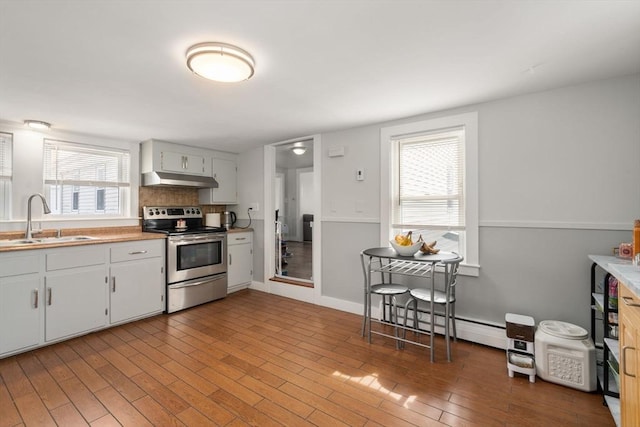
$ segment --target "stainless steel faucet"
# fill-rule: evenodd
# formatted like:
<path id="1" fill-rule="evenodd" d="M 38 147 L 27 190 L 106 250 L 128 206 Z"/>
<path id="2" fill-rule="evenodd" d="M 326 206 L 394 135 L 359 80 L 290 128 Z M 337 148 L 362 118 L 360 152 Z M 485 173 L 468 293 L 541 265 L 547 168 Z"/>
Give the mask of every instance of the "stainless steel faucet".
<path id="1" fill-rule="evenodd" d="M 48 214 L 52 212 L 51 211 L 46 201 L 45 197 L 42 194 L 36 193 L 29 197 L 28 201 L 27 212 L 27 223 L 25 235 L 25 239 L 28 240 L 32 239 L 32 233 L 31 208 L 32 199 L 35 197 L 39 197 L 42 201 L 44 214 Z"/>

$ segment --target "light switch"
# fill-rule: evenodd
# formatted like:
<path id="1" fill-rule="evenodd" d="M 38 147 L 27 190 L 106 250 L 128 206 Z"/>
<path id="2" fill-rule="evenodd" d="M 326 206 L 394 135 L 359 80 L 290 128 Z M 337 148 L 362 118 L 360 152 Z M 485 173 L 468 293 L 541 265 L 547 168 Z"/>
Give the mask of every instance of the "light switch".
<path id="1" fill-rule="evenodd" d="M 364 170 L 362 169 L 358 169 L 356 172 L 356 180 L 359 181 L 364 181 Z"/>

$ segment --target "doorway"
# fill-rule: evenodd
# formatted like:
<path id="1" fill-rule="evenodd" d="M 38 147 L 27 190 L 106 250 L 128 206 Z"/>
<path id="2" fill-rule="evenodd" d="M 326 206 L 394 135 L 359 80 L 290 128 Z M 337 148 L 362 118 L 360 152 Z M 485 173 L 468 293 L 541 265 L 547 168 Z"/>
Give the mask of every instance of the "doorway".
<path id="1" fill-rule="evenodd" d="M 274 280 L 313 288 L 314 283 L 313 272 L 313 223 L 316 195 L 314 188 L 314 152 L 313 139 L 276 144 L 275 149 L 275 172 L 273 186 L 273 190 L 275 213 L 275 235 Z"/>

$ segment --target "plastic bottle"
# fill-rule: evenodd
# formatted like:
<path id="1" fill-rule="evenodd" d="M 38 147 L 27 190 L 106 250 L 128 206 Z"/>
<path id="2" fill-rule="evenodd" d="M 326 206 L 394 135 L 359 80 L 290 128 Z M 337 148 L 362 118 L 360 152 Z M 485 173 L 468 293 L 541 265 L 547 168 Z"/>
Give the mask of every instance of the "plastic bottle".
<path id="1" fill-rule="evenodd" d="M 636 258 L 637 260 L 636 255 L 640 254 L 640 220 L 635 220 L 634 222 L 633 239 L 633 258 L 632 258 L 635 262 Z"/>

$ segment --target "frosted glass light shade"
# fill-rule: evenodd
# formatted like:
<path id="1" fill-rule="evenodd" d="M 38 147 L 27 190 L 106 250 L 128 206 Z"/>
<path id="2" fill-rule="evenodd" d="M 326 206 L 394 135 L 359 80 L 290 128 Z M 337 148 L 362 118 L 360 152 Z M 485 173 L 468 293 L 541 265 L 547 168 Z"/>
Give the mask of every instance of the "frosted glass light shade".
<path id="1" fill-rule="evenodd" d="M 191 47 L 187 50 L 186 56 L 188 68 L 196 74 L 207 79 L 222 82 L 237 82 L 246 80 L 253 76 L 255 63 L 250 54 L 240 48 L 227 44 L 214 42 L 197 44 Z"/>

